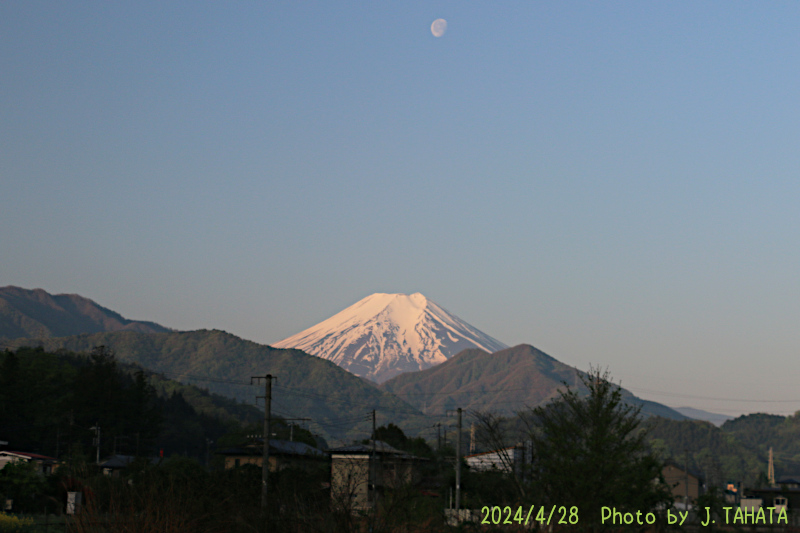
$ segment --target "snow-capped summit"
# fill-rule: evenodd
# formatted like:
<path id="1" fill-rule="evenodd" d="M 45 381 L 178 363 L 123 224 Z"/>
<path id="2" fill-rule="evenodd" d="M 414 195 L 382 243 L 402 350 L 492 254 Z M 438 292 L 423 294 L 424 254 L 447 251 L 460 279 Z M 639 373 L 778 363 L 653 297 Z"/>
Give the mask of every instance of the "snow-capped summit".
<path id="1" fill-rule="evenodd" d="M 491 353 L 508 347 L 473 327 L 419 293 L 409 295 L 376 293 L 367 297 L 320 323 L 273 345 L 278 348 L 296 348 L 331 361 L 355 374 L 378 382 L 382 382 L 400 373 L 421 370 L 441 363 L 464 349 L 478 348 Z"/>

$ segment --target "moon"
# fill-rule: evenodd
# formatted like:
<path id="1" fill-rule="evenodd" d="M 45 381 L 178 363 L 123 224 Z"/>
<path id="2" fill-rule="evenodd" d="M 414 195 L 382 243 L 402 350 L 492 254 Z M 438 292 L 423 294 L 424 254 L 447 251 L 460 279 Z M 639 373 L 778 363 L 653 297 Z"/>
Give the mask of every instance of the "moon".
<path id="1" fill-rule="evenodd" d="M 431 25 L 431 33 L 437 38 L 442 36 L 446 32 L 447 26 L 447 20 L 440 18 L 433 21 Z"/>

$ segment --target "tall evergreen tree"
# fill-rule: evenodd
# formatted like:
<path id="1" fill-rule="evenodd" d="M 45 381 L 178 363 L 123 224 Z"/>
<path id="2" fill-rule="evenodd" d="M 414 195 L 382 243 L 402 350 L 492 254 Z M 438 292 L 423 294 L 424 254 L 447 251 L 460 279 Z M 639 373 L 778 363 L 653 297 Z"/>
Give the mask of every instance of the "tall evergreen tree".
<path id="1" fill-rule="evenodd" d="M 578 508 L 579 515 L 578 526 L 588 529 L 595 529 L 600 523 L 602 507 L 613 507 L 622 512 L 650 511 L 671 500 L 668 488 L 663 482 L 659 483 L 662 465 L 650 452 L 646 432 L 641 424 L 640 408 L 623 403 L 621 389 L 610 381 L 608 373 L 593 369 L 581 379 L 588 390 L 588 395 L 584 396 L 569 388 L 555 401 L 546 406 L 534 409 L 525 419 L 528 423 L 533 455 L 532 486 L 543 504 Z"/>

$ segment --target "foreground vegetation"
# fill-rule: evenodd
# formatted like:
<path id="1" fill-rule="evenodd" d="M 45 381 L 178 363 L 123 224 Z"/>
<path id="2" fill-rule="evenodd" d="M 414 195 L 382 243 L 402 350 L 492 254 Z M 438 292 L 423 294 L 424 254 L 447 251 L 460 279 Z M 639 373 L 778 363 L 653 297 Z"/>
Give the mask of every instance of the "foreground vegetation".
<path id="1" fill-rule="evenodd" d="M 224 435 L 240 428 L 243 423 L 256 422 L 263 416 L 254 408 L 152 375 L 139 366 L 118 364 L 113 352 L 100 345 L 89 354 L 48 353 L 40 348 L 22 348 L 0 353 L 0 440 L 8 441 L 13 449 L 61 458 L 96 453 L 96 427 L 100 428 L 100 457 L 116 454 L 150 456 L 182 454 L 204 460 L 209 448 L 209 441 L 215 442 Z"/>
<path id="2" fill-rule="evenodd" d="M 455 450 L 452 445 L 433 450 L 423 438 L 408 437 L 393 423 L 378 428 L 374 437 L 422 459 L 420 483 L 383 489 L 374 512 L 357 512 L 345 502 L 332 500 L 330 463 L 322 461 L 309 468 L 286 468 L 270 475 L 268 506 L 261 508 L 261 468 L 250 465 L 224 471 L 211 451 L 212 439 L 218 448 L 241 445 L 248 435 L 261 432 L 258 413 L 192 388 L 147 375 L 142 368 L 120 365 L 109 351 L 100 346 L 87 355 L 67 353 L 53 354 L 30 348 L 0 352 L 0 438 L 12 440 L 15 449 L 59 457 L 61 464 L 54 475 L 43 477 L 32 463 L 8 464 L 0 473 L 0 495 L 14 500 L 14 511 L 30 514 L 62 514 L 68 491 L 84 495 L 81 513 L 68 519 L 70 532 L 84 533 L 106 531 L 212 532 L 303 531 L 326 533 L 361 531 L 381 532 L 448 531 L 444 510 L 451 505 L 455 483 Z M 754 415 L 729 422 L 721 429 L 702 422 L 642 419 L 639 408 L 629 405 L 607 374 L 594 371 L 584 376 L 581 390 L 568 389 L 549 405 L 522 412 L 513 420 L 488 413 L 468 413 L 477 423 L 476 437 L 484 450 L 496 450 L 525 441 L 529 457 L 520 469 L 506 456 L 504 467 L 487 472 L 470 471 L 462 462 L 461 508 L 551 506 L 581 509 L 580 529 L 596 528 L 602 505 L 624 510 L 662 510 L 672 502 L 668 487 L 658 482 L 663 462 L 688 449 L 692 468 L 701 472 L 712 491 L 734 475 L 758 482 L 764 442 L 750 438 L 750 428 L 778 440 L 800 435 L 799 419 Z M 138 457 L 116 476 L 104 475 L 95 463 L 98 450 L 94 426 L 102 427 L 100 454 L 103 459 L 115 451 Z M 43 526 L 28 519 L 0 516 L 0 531 L 41 531 Z M 325 443 L 307 431 L 294 428 L 295 439 L 324 449 Z M 776 446 L 784 464 L 794 464 L 795 442 Z M 290 427 L 279 419 L 272 424 L 278 438 L 286 438 Z"/>

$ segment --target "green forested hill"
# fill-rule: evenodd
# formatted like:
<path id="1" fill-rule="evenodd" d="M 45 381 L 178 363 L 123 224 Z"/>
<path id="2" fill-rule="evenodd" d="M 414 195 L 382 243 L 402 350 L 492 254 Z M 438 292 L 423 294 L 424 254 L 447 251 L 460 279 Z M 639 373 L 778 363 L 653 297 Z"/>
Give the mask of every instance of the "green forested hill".
<path id="1" fill-rule="evenodd" d="M 87 353 L 97 346 L 103 345 L 114 351 L 119 361 L 135 363 L 173 379 L 206 387 L 209 391 L 250 403 L 264 394 L 263 385 L 250 386 L 250 377 L 270 374 L 278 378 L 273 384 L 272 409 L 277 415 L 293 418 L 311 418 L 317 426 L 311 426 L 313 430 L 326 436 L 341 437 L 349 434 L 369 432 L 371 425 L 366 416 L 373 409 L 378 410 L 380 423 L 392 422 L 400 424 L 419 415 L 417 410 L 394 396 L 378 389 L 373 384 L 342 369 L 333 363 L 297 350 L 273 348 L 245 340 L 219 330 L 202 330 L 193 332 L 145 333 L 130 331 L 108 332 L 47 339 L 17 339 L 5 343 L 11 346 L 41 346 L 48 351 L 65 350 Z"/>
<path id="2" fill-rule="evenodd" d="M 139 367 L 119 363 L 108 350 L 99 349 L 90 355 L 69 353 L 48 353 L 39 348 L 22 348 L 13 352 L 8 350 L 0 352 L 0 440 L 6 441 L 11 449 L 61 457 L 78 453 L 94 460 L 93 427 L 101 427 L 101 458 L 113 454 L 154 456 L 162 450 L 166 456 L 176 452 L 204 459 L 210 443 L 248 423 L 259 422 L 263 415 L 255 408 L 162 378 L 150 377 Z"/>
<path id="3" fill-rule="evenodd" d="M 726 422 L 719 428 L 707 422 L 693 421 L 678 422 L 660 419 L 652 419 L 654 446 L 666 457 L 671 457 L 682 466 L 685 460 L 685 450 L 689 451 L 690 465 L 705 475 L 708 481 L 743 481 L 748 487 L 767 484 L 768 457 L 770 446 L 773 450 L 776 481 L 784 477 L 800 478 L 800 417 L 765 414 L 749 414 Z"/>
<path id="4" fill-rule="evenodd" d="M 563 388 L 563 381 L 573 387 L 580 383 L 576 369 L 560 362 L 529 345 L 520 345 L 491 354 L 478 349 L 465 350 L 443 363 L 421 371 L 402 374 L 382 383 L 381 388 L 402 398 L 427 413 L 442 413 L 460 406 L 480 411 L 492 411 L 509 415 L 526 406 L 536 406 L 556 396 L 559 388 Z"/>
<path id="5" fill-rule="evenodd" d="M 800 415 L 796 414 L 788 417 L 760 413 L 741 416 L 733 420 L 725 422 L 722 427 L 725 432 L 734 436 L 746 446 L 758 452 L 766 465 L 769 449 L 773 448 L 776 478 L 787 477 L 800 477 Z"/>
<path id="6" fill-rule="evenodd" d="M 489 411 L 507 416 L 526 408 L 541 405 L 558 396 L 558 391 L 564 388 L 565 382 L 570 387 L 585 391 L 579 377 L 580 371 L 559 361 L 530 345 L 523 344 L 490 354 L 478 349 L 464 350 L 444 363 L 422 371 L 402 374 L 383 383 L 381 388 L 398 396 L 427 413 L 441 413 L 460 406 L 479 411 Z M 642 405 L 642 414 L 682 420 L 686 417 L 666 406 L 653 402 L 642 400 L 623 390 L 625 401 L 635 405 Z"/>
<path id="7" fill-rule="evenodd" d="M 671 459 L 683 468 L 688 450 L 690 469 L 702 473 L 708 485 L 721 486 L 727 481 L 742 482 L 751 487 L 758 483 L 760 474 L 766 470 L 766 464 L 756 449 L 750 447 L 735 435 L 708 422 L 691 420 L 677 421 L 654 417 L 646 422 L 650 429 L 654 448 L 663 459 Z"/>

